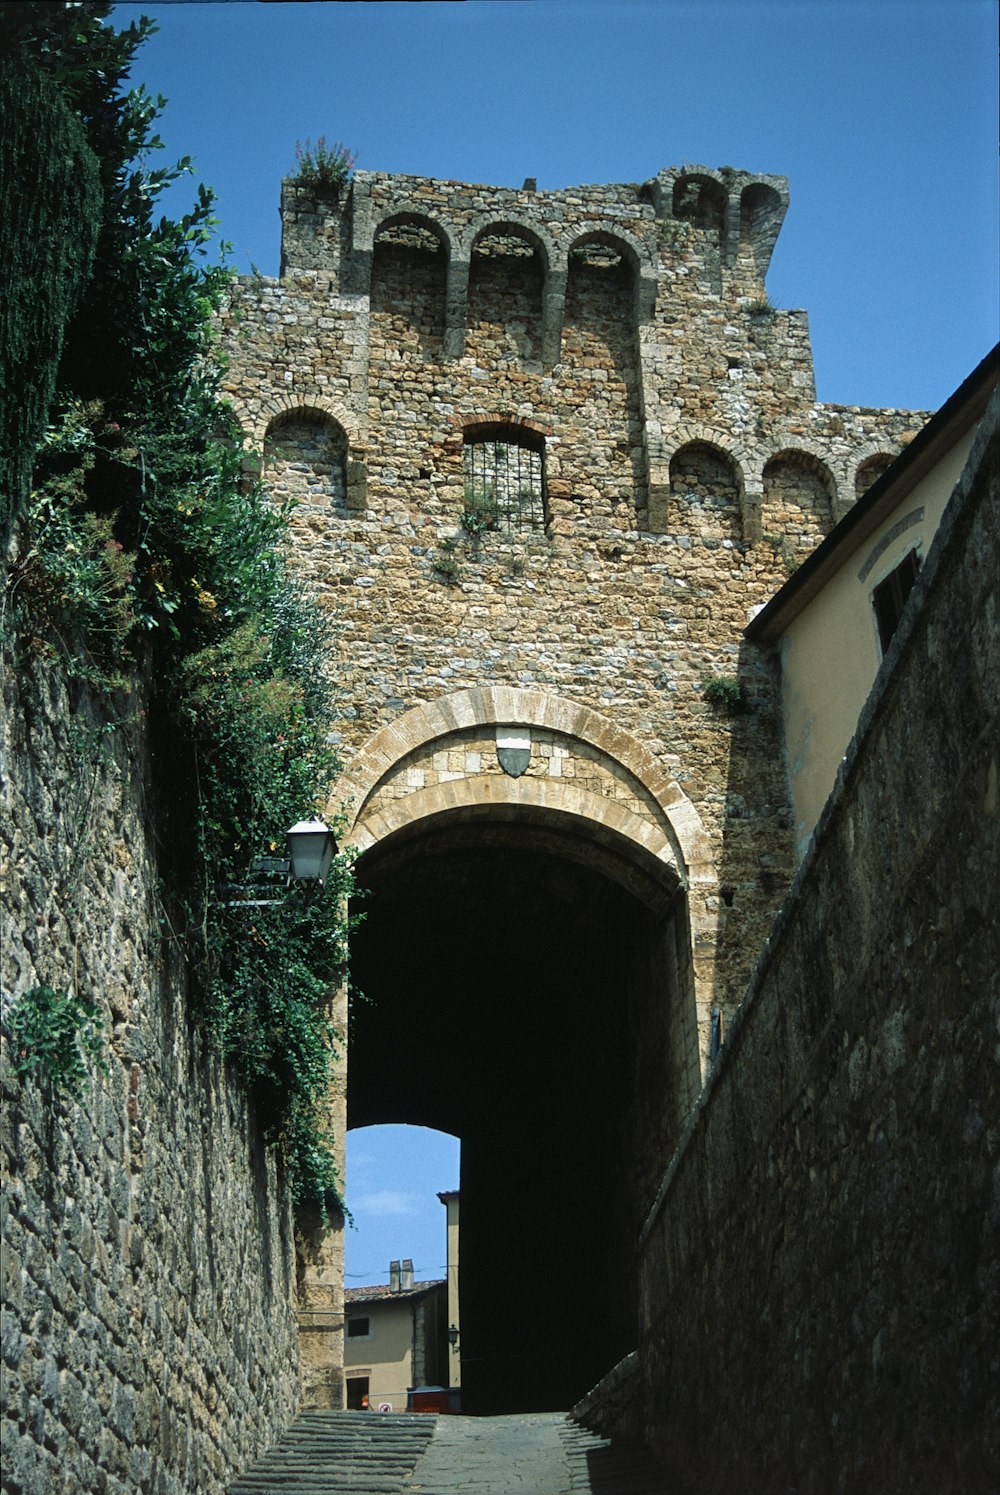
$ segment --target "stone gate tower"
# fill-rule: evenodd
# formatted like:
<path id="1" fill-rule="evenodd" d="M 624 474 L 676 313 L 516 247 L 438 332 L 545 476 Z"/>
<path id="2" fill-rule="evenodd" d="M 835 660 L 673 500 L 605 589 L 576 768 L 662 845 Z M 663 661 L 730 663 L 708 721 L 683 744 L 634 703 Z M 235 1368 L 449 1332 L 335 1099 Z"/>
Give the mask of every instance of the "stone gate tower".
<path id="1" fill-rule="evenodd" d="M 742 640 L 746 622 L 899 451 L 924 415 L 816 403 L 806 313 L 771 307 L 764 278 L 788 202 L 785 180 L 724 168 L 665 169 L 647 182 L 541 192 L 360 172 L 338 197 L 284 183 L 282 276 L 241 280 L 225 329 L 231 398 L 276 497 L 294 499 L 294 558 L 337 618 L 338 739 L 346 770 L 330 801 L 348 804 L 361 881 L 371 890 L 356 976 L 375 1004 L 359 1013 L 351 1055 L 350 1122 L 417 1120 L 463 1136 L 463 1382 L 469 1410 L 567 1404 L 631 1347 L 637 1306 L 627 1264 L 659 1179 L 699 1090 L 714 1031 L 738 998 L 791 876 L 784 770 L 768 668 Z M 337 1262 L 314 1247 L 310 1395 L 339 1405 Z M 560 1351 L 538 1352 L 538 1323 Z M 510 1281 L 517 1252 L 534 1264 Z"/>

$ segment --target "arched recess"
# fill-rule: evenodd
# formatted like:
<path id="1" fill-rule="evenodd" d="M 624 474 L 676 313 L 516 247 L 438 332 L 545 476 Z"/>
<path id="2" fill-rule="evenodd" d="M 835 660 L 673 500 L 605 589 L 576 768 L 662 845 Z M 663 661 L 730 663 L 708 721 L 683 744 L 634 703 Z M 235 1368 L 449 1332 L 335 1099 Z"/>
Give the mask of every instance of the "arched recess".
<path id="1" fill-rule="evenodd" d="M 757 280 L 762 284 L 767 274 L 774 248 L 787 208 L 787 195 L 765 181 L 753 181 L 744 188 L 740 197 L 740 249 L 750 255 L 753 272 Z"/>
<path id="2" fill-rule="evenodd" d="M 672 199 L 672 215 L 675 219 L 684 220 L 703 233 L 713 236 L 720 245 L 725 224 L 728 194 L 721 181 L 707 173 L 691 172 L 678 175 L 673 184 Z"/>
<path id="3" fill-rule="evenodd" d="M 452 239 L 446 226 L 428 214 L 415 209 L 396 210 L 373 224 L 371 243 L 372 250 L 381 242 L 386 243 L 393 242 L 434 253 L 440 251 L 450 260 L 452 253 Z"/>
<path id="4" fill-rule="evenodd" d="M 742 471 L 734 456 L 717 443 L 705 440 L 692 440 L 674 450 L 669 463 L 670 485 L 670 508 L 666 528 L 671 532 L 687 532 L 701 540 L 741 540 L 744 532 L 742 509 Z"/>
<path id="5" fill-rule="evenodd" d="M 343 426 L 325 411 L 307 404 L 293 406 L 272 417 L 266 426 L 263 437 L 263 477 L 269 491 L 278 501 L 295 503 L 291 523 L 307 521 L 310 515 L 322 512 L 344 515 L 348 507 L 348 438 Z"/>
<path id="6" fill-rule="evenodd" d="M 626 1352 L 638 1317 L 633 1274 L 622 1270 L 700 1085 L 693 968 L 697 917 L 708 914 L 711 856 L 694 808 L 650 753 L 599 714 L 542 693 L 497 688 L 465 692 L 416 708 L 382 730 L 357 754 L 334 794 L 351 793 L 358 878 L 368 893 L 354 947 L 354 976 L 368 999 L 355 1012 L 348 1069 L 349 1125 L 362 1125 L 380 1115 L 445 1129 L 462 1138 L 462 1283 L 463 1411 L 495 1412 L 567 1406 Z M 522 1347 L 541 1314 L 548 1330 L 526 1369 Z M 497 761 L 511 739 L 528 759 Z"/>
<path id="7" fill-rule="evenodd" d="M 779 549 L 789 564 L 797 564 L 822 541 L 832 527 L 837 513 L 837 484 L 831 469 L 820 457 L 799 447 L 777 450 L 764 465 L 762 479 L 761 538 Z"/>
<path id="8" fill-rule="evenodd" d="M 726 250 L 729 195 L 727 188 L 713 172 L 692 171 L 680 173 L 674 180 L 671 195 L 672 219 L 689 227 L 691 247 L 696 247 L 700 276 L 708 289 L 717 294 L 721 293 L 723 264 Z"/>
<path id="9" fill-rule="evenodd" d="M 645 507 L 647 474 L 643 454 L 642 398 L 638 326 L 652 315 L 656 281 L 640 241 L 597 226 L 576 238 L 569 247 L 564 316 L 559 354 L 562 377 L 571 383 L 575 418 L 580 428 L 595 433 L 589 450 L 580 452 L 576 463 L 567 462 L 562 478 L 600 512 L 627 514 L 634 503 L 637 510 Z M 593 369 L 603 370 L 600 382 L 593 381 Z"/>
<path id="10" fill-rule="evenodd" d="M 451 266 L 451 242 L 445 229 L 436 221 L 418 212 L 406 211 L 394 213 L 377 224 L 373 239 L 370 302 L 373 356 L 390 353 L 397 357 L 404 351 L 423 360 L 441 362 L 446 334 L 449 273 Z"/>
<path id="11" fill-rule="evenodd" d="M 504 359 L 520 363 L 541 363 L 545 347 L 545 313 L 550 261 L 549 249 L 535 228 L 513 221 L 494 221 L 480 225 L 470 241 L 466 351 L 486 368 Z"/>
<path id="12" fill-rule="evenodd" d="M 877 450 L 858 461 L 854 477 L 853 497 L 855 501 L 861 498 L 868 490 L 888 469 L 895 459 L 893 455 L 883 450 Z"/>

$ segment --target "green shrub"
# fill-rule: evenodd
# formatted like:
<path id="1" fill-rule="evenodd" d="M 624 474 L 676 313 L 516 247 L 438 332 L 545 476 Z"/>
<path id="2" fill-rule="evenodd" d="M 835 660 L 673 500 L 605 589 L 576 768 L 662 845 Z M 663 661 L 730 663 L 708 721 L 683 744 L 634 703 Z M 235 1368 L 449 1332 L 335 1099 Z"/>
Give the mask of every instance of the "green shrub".
<path id="1" fill-rule="evenodd" d="M 746 310 L 751 318 L 757 320 L 768 319 L 776 314 L 777 309 L 766 295 L 750 300 L 746 305 Z"/>
<path id="2" fill-rule="evenodd" d="M 328 1015 L 330 986 L 346 976 L 350 863 L 339 855 L 323 889 L 282 893 L 256 908 L 230 890 L 251 886 L 262 857 L 282 853 L 285 828 L 320 809 L 339 765 L 328 743 L 332 689 L 327 673 L 329 622 L 283 563 L 287 514 L 272 509 L 261 486 L 245 480 L 241 433 L 220 397 L 221 365 L 213 346 L 213 318 L 231 282 L 225 265 L 202 263 L 213 233 L 212 194 L 200 186 L 193 210 L 176 221 L 155 216 L 157 198 L 190 164 L 151 171 L 146 158 L 160 143 L 150 128 L 161 102 L 122 86 L 138 44 L 156 27 L 143 18 L 119 33 L 104 24 L 110 5 L 87 0 L 78 6 L 13 6 L 12 50 L 19 63 L 40 57 L 100 163 L 102 223 L 88 288 L 64 336 L 47 433 L 36 455 L 30 496 L 9 581 L 8 624 L 24 649 L 60 654 L 73 674 L 81 657 L 99 667 L 87 677 L 110 689 L 127 670 L 146 693 L 156 835 L 169 922 L 186 960 L 192 1002 L 208 1037 L 247 1083 L 266 1135 L 281 1149 L 297 1202 L 332 1205 L 337 1181 L 324 1116 L 336 1039 Z M 64 1039 L 73 1024 L 88 1053 L 87 1009 L 62 993 L 45 996 L 56 1065 L 72 1079 L 78 1073 Z M 322 144 L 313 169 L 350 171 L 346 153 Z"/>
<path id="3" fill-rule="evenodd" d="M 0 262 L 4 267 L 4 294 L 0 301 L 0 550 L 5 551 L 14 522 L 26 503 L 34 453 L 43 436 L 67 328 L 80 303 L 91 272 L 102 213 L 102 195 L 98 164 L 82 126 L 51 81 L 26 57 L 10 57 L 0 64 Z"/>
<path id="4" fill-rule="evenodd" d="M 297 184 L 323 192 L 335 193 L 340 191 L 349 181 L 356 162 L 356 155 L 338 141 L 328 146 L 324 136 L 320 136 L 314 147 L 310 140 L 297 143 L 295 149 L 297 168 L 291 180 Z"/>
<path id="5" fill-rule="evenodd" d="M 104 1036 L 99 1007 L 85 998 L 48 985 L 39 985 L 27 990 L 15 1000 L 9 1019 L 15 1071 L 23 1077 L 38 1073 L 79 1100 L 88 1087 L 88 1060 L 106 1075 L 107 1065 L 103 1058 Z"/>
<path id="6" fill-rule="evenodd" d="M 730 715 L 744 714 L 748 707 L 741 682 L 734 676 L 714 674 L 703 676 L 700 687 L 703 699 L 722 713 Z"/>

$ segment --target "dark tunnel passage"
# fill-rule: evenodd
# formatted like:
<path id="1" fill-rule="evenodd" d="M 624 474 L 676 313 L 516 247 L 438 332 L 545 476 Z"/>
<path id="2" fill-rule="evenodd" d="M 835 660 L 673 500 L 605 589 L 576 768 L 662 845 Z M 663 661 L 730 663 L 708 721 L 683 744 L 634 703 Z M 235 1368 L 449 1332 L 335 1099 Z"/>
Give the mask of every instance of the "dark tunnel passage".
<path id="1" fill-rule="evenodd" d="M 676 1082 L 676 912 L 683 899 L 645 874 L 619 878 L 609 858 L 586 857 L 579 842 L 549 828 L 481 822 L 397 835 L 368 852 L 358 866 L 366 918 L 353 939 L 353 981 L 366 999 L 353 1002 L 348 1075 L 349 1126 L 405 1121 L 454 1133 L 462 1141 L 460 1290 L 463 1411 L 480 1414 L 568 1408 L 636 1344 L 634 1245 L 649 1196 L 649 1154 L 668 1147 L 663 1099 Z"/>

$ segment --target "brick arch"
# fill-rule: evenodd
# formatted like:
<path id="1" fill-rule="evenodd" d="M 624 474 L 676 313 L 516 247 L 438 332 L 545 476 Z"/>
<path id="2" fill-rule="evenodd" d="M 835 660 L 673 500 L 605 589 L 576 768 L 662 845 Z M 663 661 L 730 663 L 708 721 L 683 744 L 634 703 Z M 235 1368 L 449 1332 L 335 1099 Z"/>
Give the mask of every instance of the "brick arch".
<path id="1" fill-rule="evenodd" d="M 523 428 L 542 438 L 551 434 L 550 426 L 538 419 L 502 407 L 494 412 L 474 414 L 462 413 L 453 413 L 449 418 L 449 423 L 454 430 L 461 433 L 472 432 L 481 427 L 492 426 L 503 426 L 509 428 Z"/>
<path id="2" fill-rule="evenodd" d="M 831 491 L 836 492 L 843 474 L 840 467 L 833 464 L 827 447 L 809 438 L 797 435 L 785 437 L 779 433 L 757 450 L 754 474 L 762 477 L 765 467 L 775 459 L 803 456 L 822 467 L 831 485 Z"/>
<path id="3" fill-rule="evenodd" d="M 731 460 L 735 467 L 741 492 L 745 486 L 749 463 L 747 448 L 730 433 L 695 422 L 684 421 L 670 430 L 669 435 L 665 436 L 664 459 L 668 464 L 681 448 L 696 443 L 714 447 Z"/>
<path id="4" fill-rule="evenodd" d="M 378 787 L 402 759 L 438 740 L 469 728 L 505 725 L 548 729 L 596 749 L 621 766 L 656 804 L 662 817 L 661 840 L 654 852 L 647 834 L 652 828 L 637 816 L 618 822 L 614 811 L 605 807 L 598 817 L 596 805 L 587 803 L 593 816 L 588 818 L 580 801 L 572 813 L 617 830 L 645 852 L 675 868 L 680 879 L 687 886 L 715 884 L 716 876 L 711 845 L 697 810 L 665 768 L 634 738 L 596 711 L 554 695 L 510 687 L 483 686 L 417 706 L 377 732 L 358 753 L 334 788 L 331 808 L 348 801 L 351 817 L 347 840 L 371 833 L 365 822 L 365 809 Z M 521 781 L 507 778 L 496 780 L 498 802 L 523 803 Z M 439 808 L 458 808 L 460 793 L 451 783 L 437 787 L 446 792 Z M 397 802 L 404 810 L 414 795 Z M 631 823 L 644 827 L 640 834 Z"/>

